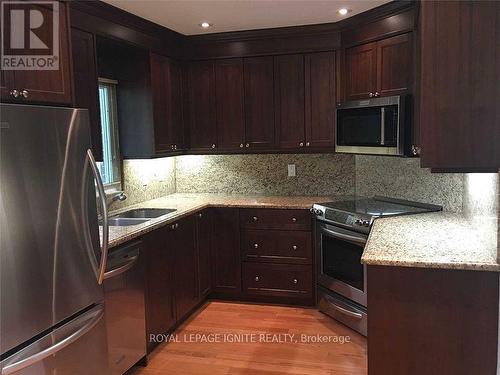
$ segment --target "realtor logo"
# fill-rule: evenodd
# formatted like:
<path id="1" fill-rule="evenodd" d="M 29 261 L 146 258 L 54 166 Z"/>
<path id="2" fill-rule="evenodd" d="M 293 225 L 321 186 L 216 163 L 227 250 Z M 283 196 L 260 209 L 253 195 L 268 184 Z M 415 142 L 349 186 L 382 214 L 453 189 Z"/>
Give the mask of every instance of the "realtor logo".
<path id="1" fill-rule="evenodd" d="M 59 70 L 59 3 L 55 1 L 1 1 L 1 69 L 6 70 Z"/>

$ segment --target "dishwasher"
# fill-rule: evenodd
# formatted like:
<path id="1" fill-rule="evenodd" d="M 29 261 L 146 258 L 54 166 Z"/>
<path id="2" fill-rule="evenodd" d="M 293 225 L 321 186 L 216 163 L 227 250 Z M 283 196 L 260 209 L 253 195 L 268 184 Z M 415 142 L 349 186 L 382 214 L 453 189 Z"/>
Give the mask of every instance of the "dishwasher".
<path id="1" fill-rule="evenodd" d="M 146 348 L 144 278 L 144 263 L 140 258 L 141 241 L 135 241 L 114 249 L 108 254 L 107 269 L 104 282 L 105 304 L 105 316 L 106 320 L 109 362 L 113 374 L 123 374 L 139 361 L 145 364 Z"/>

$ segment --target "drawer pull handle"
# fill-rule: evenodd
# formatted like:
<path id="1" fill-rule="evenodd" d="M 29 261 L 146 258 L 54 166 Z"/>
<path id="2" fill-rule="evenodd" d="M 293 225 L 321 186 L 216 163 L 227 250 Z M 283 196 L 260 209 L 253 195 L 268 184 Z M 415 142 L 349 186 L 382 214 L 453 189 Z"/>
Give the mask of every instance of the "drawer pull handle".
<path id="1" fill-rule="evenodd" d="M 293 245 L 292 248 L 293 250 L 297 250 L 297 246 L 295 245 Z"/>
<path id="2" fill-rule="evenodd" d="M 253 217 L 252 219 L 254 222 L 258 221 L 258 217 L 254 216 Z"/>
<path id="3" fill-rule="evenodd" d="M 296 284 L 298 283 L 298 281 L 295 277 L 295 279 L 293 279 L 293 283 Z"/>
<path id="4" fill-rule="evenodd" d="M 256 276 L 255 279 L 256 283 L 257 282 L 260 280 L 258 276 Z"/>
<path id="5" fill-rule="evenodd" d="M 297 221 L 297 220 L 294 216 L 292 219 L 293 224 L 294 223 L 298 222 Z"/>
<path id="6" fill-rule="evenodd" d="M 257 249 L 259 246 L 256 242 L 254 245 L 254 249 L 255 247 Z"/>

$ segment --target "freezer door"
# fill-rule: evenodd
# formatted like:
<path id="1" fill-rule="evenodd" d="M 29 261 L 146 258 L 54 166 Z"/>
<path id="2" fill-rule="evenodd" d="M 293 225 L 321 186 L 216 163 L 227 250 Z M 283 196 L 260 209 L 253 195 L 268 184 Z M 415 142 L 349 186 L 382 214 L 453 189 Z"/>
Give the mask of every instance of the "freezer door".
<path id="1" fill-rule="evenodd" d="M 81 375 L 94 374 L 105 375 L 110 373 L 107 356 L 106 332 L 104 316 L 104 305 L 100 304 L 82 314 L 31 344 L 15 354 L 1 362 L 1 375 L 45 375 L 64 374 Z"/>
<path id="2" fill-rule="evenodd" d="M 103 289 L 97 282 L 96 274 L 100 256 L 96 204 L 95 184 L 87 153 L 90 143 L 88 115 L 86 110 L 37 106 L 0 104 L 0 286 L 1 354 L 5 353 L 80 311 L 103 300 Z"/>

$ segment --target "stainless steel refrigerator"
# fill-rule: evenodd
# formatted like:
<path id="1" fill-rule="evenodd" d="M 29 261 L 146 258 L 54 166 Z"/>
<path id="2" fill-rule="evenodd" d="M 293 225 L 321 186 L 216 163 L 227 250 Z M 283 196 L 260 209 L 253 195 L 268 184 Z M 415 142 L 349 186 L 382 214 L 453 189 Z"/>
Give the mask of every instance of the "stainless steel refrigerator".
<path id="1" fill-rule="evenodd" d="M 103 191 L 97 168 L 90 151 L 90 132 L 87 110 L 25 105 L 0 104 L 0 220 L 1 224 L 0 241 L 0 321 L 1 374 L 74 374 L 109 374 L 102 283 L 106 265 L 107 237 L 100 246 L 96 203 L 105 196 L 96 194 L 96 180 L 98 191 Z"/>

